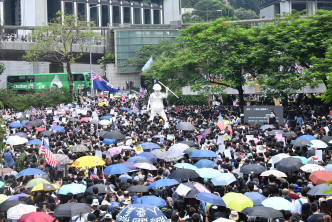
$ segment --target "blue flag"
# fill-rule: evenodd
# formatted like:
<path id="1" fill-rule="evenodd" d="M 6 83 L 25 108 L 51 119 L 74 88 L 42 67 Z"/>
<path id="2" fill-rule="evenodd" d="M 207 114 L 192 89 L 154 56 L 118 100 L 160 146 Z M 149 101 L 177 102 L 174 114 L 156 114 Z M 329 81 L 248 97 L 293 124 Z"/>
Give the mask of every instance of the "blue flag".
<path id="1" fill-rule="evenodd" d="M 142 69 L 141 71 L 143 72 L 148 69 L 149 69 L 153 61 L 153 57 L 150 57 L 150 58 L 146 63 Z"/>
<path id="2" fill-rule="evenodd" d="M 114 92 L 118 92 L 118 89 L 117 89 L 113 87 L 101 77 L 97 74 L 93 72 L 92 71 L 93 85 L 93 89 L 98 89 L 98 90 Z"/>

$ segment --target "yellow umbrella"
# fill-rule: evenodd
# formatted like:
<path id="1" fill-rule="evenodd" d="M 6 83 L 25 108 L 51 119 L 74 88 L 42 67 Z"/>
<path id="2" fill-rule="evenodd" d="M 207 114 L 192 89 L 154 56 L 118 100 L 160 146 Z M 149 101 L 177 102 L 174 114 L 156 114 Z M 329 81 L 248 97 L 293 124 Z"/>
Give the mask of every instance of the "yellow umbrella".
<path id="1" fill-rule="evenodd" d="M 105 162 L 100 158 L 96 156 L 84 156 L 75 160 L 73 164 L 70 166 L 75 167 L 88 167 L 101 166 L 105 164 Z"/>
<path id="2" fill-rule="evenodd" d="M 60 187 L 54 184 L 40 183 L 42 184 L 39 184 L 33 187 L 31 191 L 31 192 L 40 191 L 49 191 L 53 190 L 60 189 Z"/>
<path id="3" fill-rule="evenodd" d="M 9 197 L 3 194 L 0 194 L 0 203 L 4 202 L 5 200 L 9 198 Z"/>
<path id="4" fill-rule="evenodd" d="M 117 95 L 115 96 L 113 97 L 115 98 L 121 98 L 122 96 Z"/>
<path id="5" fill-rule="evenodd" d="M 43 183 L 50 184 L 50 182 L 45 179 L 41 178 L 36 178 L 31 180 L 27 183 L 28 188 L 29 187 L 33 187 L 35 186 Z"/>
<path id="6" fill-rule="evenodd" d="M 97 104 L 99 105 L 97 106 L 102 106 L 106 104 L 106 102 L 102 102 Z"/>
<path id="7" fill-rule="evenodd" d="M 238 193 L 230 192 L 223 196 L 222 198 L 226 204 L 226 207 L 237 211 L 240 212 L 244 209 L 248 207 L 253 207 L 253 201 L 249 198 L 240 193 Z"/>

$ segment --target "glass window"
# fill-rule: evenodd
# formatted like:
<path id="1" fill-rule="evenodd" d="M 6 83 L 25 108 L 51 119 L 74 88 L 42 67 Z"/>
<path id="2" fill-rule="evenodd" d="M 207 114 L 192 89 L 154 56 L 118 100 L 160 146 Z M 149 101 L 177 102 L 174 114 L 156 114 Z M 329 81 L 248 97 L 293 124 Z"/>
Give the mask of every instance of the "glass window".
<path id="1" fill-rule="evenodd" d="M 151 10 L 149 9 L 144 9 L 144 24 L 151 24 Z"/>
<path id="2" fill-rule="evenodd" d="M 130 8 L 128 7 L 124 7 L 124 23 L 131 23 L 131 17 Z"/>
<path id="3" fill-rule="evenodd" d="M 107 5 L 102 5 L 102 26 L 105 27 L 109 26 L 110 21 L 109 10 L 109 6 Z"/>
<path id="4" fill-rule="evenodd" d="M 83 74 L 74 74 L 73 77 L 74 77 L 74 81 L 84 81 L 84 78 Z"/>
<path id="5" fill-rule="evenodd" d="M 86 20 L 86 4 L 84 3 L 77 3 L 77 8 L 78 18 L 79 20 L 84 21 Z"/>
<path id="6" fill-rule="evenodd" d="M 14 83 L 18 82 L 18 77 L 16 76 L 9 76 L 7 80 L 8 83 Z"/>
<path id="7" fill-rule="evenodd" d="M 90 4 L 90 20 L 92 23 L 93 21 L 95 25 L 98 26 L 99 24 L 98 18 L 99 20 L 98 11 L 98 5 L 96 4 Z"/>
<path id="8" fill-rule="evenodd" d="M 160 24 L 160 10 L 153 10 L 154 16 L 154 24 Z"/>
<path id="9" fill-rule="evenodd" d="M 34 82 L 34 76 L 26 76 L 26 82 Z"/>
<path id="10" fill-rule="evenodd" d="M 73 3 L 71 2 L 65 2 L 64 9 L 65 14 L 74 14 L 73 7 Z"/>
<path id="11" fill-rule="evenodd" d="M 53 21 L 56 17 L 56 13 L 61 10 L 61 5 L 60 0 L 47 0 L 47 8 L 48 22 L 49 22 Z"/>
<path id="12" fill-rule="evenodd" d="M 120 21 L 120 7 L 118 6 L 113 6 L 113 23 L 118 24 L 122 23 Z"/>
<path id="13" fill-rule="evenodd" d="M 139 8 L 134 8 L 134 24 L 141 24 L 141 9 Z"/>

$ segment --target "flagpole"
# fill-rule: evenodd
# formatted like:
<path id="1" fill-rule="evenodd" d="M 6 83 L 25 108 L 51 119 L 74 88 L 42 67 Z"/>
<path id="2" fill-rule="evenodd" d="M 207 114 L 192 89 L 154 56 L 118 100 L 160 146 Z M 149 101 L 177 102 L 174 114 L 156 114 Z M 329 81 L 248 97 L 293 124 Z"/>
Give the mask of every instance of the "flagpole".
<path id="1" fill-rule="evenodd" d="M 167 87 L 161 82 L 158 80 L 157 79 L 158 83 L 159 83 L 166 88 L 177 98 L 179 98 L 174 92 Z"/>

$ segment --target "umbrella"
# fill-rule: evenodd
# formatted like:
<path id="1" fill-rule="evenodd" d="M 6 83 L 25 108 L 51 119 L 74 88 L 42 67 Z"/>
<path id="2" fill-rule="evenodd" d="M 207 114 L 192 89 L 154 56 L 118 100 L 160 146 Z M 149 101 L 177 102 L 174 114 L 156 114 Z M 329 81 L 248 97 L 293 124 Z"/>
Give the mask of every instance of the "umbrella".
<path id="1" fill-rule="evenodd" d="M 53 133 L 54 135 L 53 131 L 49 131 L 48 129 L 48 131 L 46 130 L 37 135 L 44 136 L 51 136 Z"/>
<path id="2" fill-rule="evenodd" d="M 152 183 L 147 187 L 150 189 L 164 187 L 171 186 L 179 184 L 179 182 L 177 180 L 173 179 L 160 179 Z"/>
<path id="3" fill-rule="evenodd" d="M 70 162 L 70 160 L 68 156 L 64 154 L 53 154 L 54 158 L 57 163 L 62 165 L 66 164 Z"/>
<path id="4" fill-rule="evenodd" d="M 124 136 L 121 132 L 117 131 L 112 131 L 110 132 L 106 132 L 102 137 L 105 139 L 112 139 L 121 140 L 125 139 L 125 134 Z"/>
<path id="5" fill-rule="evenodd" d="M 20 219 L 16 222 L 53 222 L 54 220 L 54 218 L 48 214 L 44 212 L 33 212 L 26 214 L 22 215 Z"/>
<path id="6" fill-rule="evenodd" d="M 54 126 L 50 127 L 50 129 L 55 131 L 58 132 L 64 132 L 65 131 L 63 127 L 59 126 L 55 125 L 57 126 Z"/>
<path id="7" fill-rule="evenodd" d="M 188 149 L 187 149 L 183 151 L 185 155 L 186 154 L 190 156 L 195 152 L 199 150 L 194 148 L 190 148 Z"/>
<path id="8" fill-rule="evenodd" d="M 65 195 L 69 193 L 73 193 L 75 196 L 75 194 L 84 193 L 86 190 L 86 186 L 82 184 L 77 184 L 73 183 L 71 184 L 66 184 L 61 187 L 58 193 L 58 194 Z"/>
<path id="9" fill-rule="evenodd" d="M 199 176 L 203 178 L 208 178 L 221 177 L 222 173 L 219 171 L 215 169 L 207 168 L 199 168 L 201 169 L 197 169 L 196 171 Z"/>
<path id="10" fill-rule="evenodd" d="M 264 125 L 259 128 L 259 129 L 264 130 L 270 129 L 274 129 L 275 127 L 272 125 Z"/>
<path id="11" fill-rule="evenodd" d="M 0 203 L 2 203 L 8 199 L 10 197 L 6 196 L 8 195 L 0 194 Z"/>
<path id="12" fill-rule="evenodd" d="M 24 204 L 24 202 L 15 200 L 13 201 L 6 201 L 0 204 L 0 211 L 2 211 L 6 212 L 8 209 L 13 207 L 19 204 Z"/>
<path id="13" fill-rule="evenodd" d="M 174 171 L 167 177 L 170 179 L 175 179 L 179 181 L 179 182 L 184 181 L 186 181 L 190 179 L 195 179 L 199 177 L 199 176 L 194 170 L 186 169 L 178 169 Z"/>
<path id="14" fill-rule="evenodd" d="M 223 200 L 220 196 L 210 193 L 199 193 L 195 195 L 196 199 L 202 201 L 209 203 L 213 205 L 224 206 L 226 206 L 225 202 Z"/>
<path id="15" fill-rule="evenodd" d="M 167 162 L 174 162 L 179 160 L 183 158 L 183 155 L 177 154 L 170 154 L 164 158 L 164 161 Z"/>
<path id="16" fill-rule="evenodd" d="M 226 204 L 226 207 L 240 212 L 244 209 L 248 207 L 253 207 L 253 201 L 247 197 L 240 193 L 228 192 L 230 193 L 228 193 L 222 197 L 222 198 Z"/>
<path id="17" fill-rule="evenodd" d="M 72 152 L 86 152 L 90 151 L 85 145 L 81 144 L 78 144 L 74 145 L 71 149 Z"/>
<path id="18" fill-rule="evenodd" d="M 195 165 L 197 168 L 214 168 L 216 165 L 216 163 L 210 160 L 204 159 L 199 160 Z"/>
<path id="19" fill-rule="evenodd" d="M 108 120 L 102 120 L 98 122 L 100 123 L 98 124 L 105 126 L 109 125 L 112 123 Z"/>
<path id="20" fill-rule="evenodd" d="M 188 169 L 192 170 L 196 170 L 199 169 L 195 166 L 191 164 L 187 163 L 178 163 L 174 165 L 174 167 L 179 168 Z"/>
<path id="21" fill-rule="evenodd" d="M 325 170 L 329 172 L 332 172 L 332 164 L 329 164 L 325 166 Z"/>
<path id="22" fill-rule="evenodd" d="M 321 140 L 314 140 L 310 141 L 312 143 L 311 147 L 318 149 L 323 149 L 328 147 L 328 145 L 324 142 Z"/>
<path id="23" fill-rule="evenodd" d="M 298 137 L 296 136 L 298 135 L 294 132 L 286 132 L 282 134 L 284 135 L 283 136 L 289 139 L 292 138 Z"/>
<path id="24" fill-rule="evenodd" d="M 130 192 L 134 192 L 143 193 L 148 192 L 148 186 L 140 185 L 133 185 L 135 186 L 131 186 L 126 190 Z"/>
<path id="25" fill-rule="evenodd" d="M 19 133 L 16 133 L 12 136 L 19 136 L 27 139 L 28 137 L 25 133 L 21 132 L 17 132 Z"/>
<path id="26" fill-rule="evenodd" d="M 115 156 L 113 155 L 121 154 L 122 150 L 122 148 L 120 147 L 114 147 L 108 150 L 108 152 L 109 152 L 111 157 Z M 117 140 L 113 140 L 113 144 L 115 141 Z M 104 139 L 104 141 L 106 140 L 108 139 Z"/>
<path id="27" fill-rule="evenodd" d="M 5 174 L 7 174 L 13 171 L 13 169 L 11 168 L 0 168 L 0 174 L 1 176 Z"/>
<path id="28" fill-rule="evenodd" d="M 219 219 L 212 221 L 215 222 L 235 222 L 235 220 L 228 219 L 220 217 L 221 218 L 217 218 Z"/>
<path id="29" fill-rule="evenodd" d="M 139 113 L 139 112 L 135 110 L 131 110 L 127 112 L 129 113 L 127 114 L 134 114 L 132 113 L 137 114 Z"/>
<path id="30" fill-rule="evenodd" d="M 190 188 L 190 190 L 185 196 L 185 198 L 195 198 L 195 195 L 202 192 L 206 193 L 210 193 L 210 191 L 203 185 L 199 183 L 195 182 L 187 182 L 182 184 Z"/>
<path id="31" fill-rule="evenodd" d="M 297 138 L 296 139 L 296 140 L 303 139 L 309 141 L 316 140 L 318 139 L 311 135 L 303 135 Z"/>
<path id="32" fill-rule="evenodd" d="M 34 120 L 36 121 L 30 121 L 25 124 L 27 125 L 31 125 L 32 127 L 36 127 L 44 125 L 43 121 L 39 122 L 41 121 Z"/>
<path id="33" fill-rule="evenodd" d="M 30 197 L 30 195 L 24 193 L 21 193 L 17 194 L 8 198 L 7 200 L 6 198 L 6 201 L 19 200 L 21 196 L 22 197 Z"/>
<path id="34" fill-rule="evenodd" d="M 22 124 L 18 122 L 13 122 L 9 124 L 9 127 L 14 128 L 18 128 L 22 127 Z"/>
<path id="35" fill-rule="evenodd" d="M 22 217 L 22 215 L 33 212 L 36 212 L 37 207 L 35 206 L 23 204 L 19 204 L 15 206 L 8 209 L 7 213 L 7 217 L 8 219 L 12 219 L 16 220 Z"/>
<path id="36" fill-rule="evenodd" d="M 143 162 L 151 163 L 151 164 L 153 163 L 145 158 L 146 157 L 140 156 L 136 156 L 128 158 L 127 162 L 135 162 L 135 163 L 140 160 L 142 160 L 142 162 L 145 161 Z"/>
<path id="37" fill-rule="evenodd" d="M 111 165 L 106 168 L 105 167 L 104 174 L 112 175 L 115 174 L 121 174 L 126 173 L 131 171 L 132 170 L 123 164 L 113 164 L 115 165 Z"/>
<path id="38" fill-rule="evenodd" d="M 304 139 L 297 139 L 295 140 L 294 140 L 290 143 L 292 143 L 294 147 L 298 147 L 309 146 L 313 144 L 309 141 Z"/>
<path id="39" fill-rule="evenodd" d="M 289 157 L 289 155 L 284 153 L 280 153 L 282 154 L 278 154 L 273 156 L 272 157 L 269 161 L 269 163 L 273 163 L 271 162 L 275 163 L 279 162 L 281 159 Z"/>
<path id="40" fill-rule="evenodd" d="M 105 165 L 105 163 L 100 157 L 94 156 L 84 156 L 75 160 L 71 166 L 74 167 L 92 167 Z"/>
<path id="41" fill-rule="evenodd" d="M 157 160 L 156 156 L 149 152 L 143 152 L 139 154 L 136 156 L 141 156 L 145 158 L 151 162 L 157 162 Z"/>
<path id="42" fill-rule="evenodd" d="M 266 171 L 266 168 L 261 165 L 253 164 L 249 164 L 247 165 L 243 165 L 245 166 L 241 167 L 240 172 L 241 172 L 245 174 L 260 174 L 265 171 Z"/>
<path id="43" fill-rule="evenodd" d="M 88 204 L 82 203 L 72 202 L 70 203 L 62 204 L 56 207 L 56 208 L 54 211 L 54 212 L 53 216 L 58 217 L 71 217 L 84 214 L 89 213 L 91 212 L 91 208 Z"/>
<path id="44" fill-rule="evenodd" d="M 106 192 L 106 185 L 102 184 L 95 184 L 95 185 L 88 187 L 86 190 L 87 193 L 94 194 L 93 192 L 93 188 L 96 187 L 98 188 L 98 194 L 105 194 Z"/>
<path id="45" fill-rule="evenodd" d="M 263 206 L 272 208 L 276 210 L 287 210 L 292 211 L 294 210 L 294 206 L 293 203 L 281 197 L 270 197 L 261 202 Z"/>
<path id="46" fill-rule="evenodd" d="M 3 187 L 5 183 L 1 181 L 0 182 L 0 188 L 2 188 Z"/>
<path id="47" fill-rule="evenodd" d="M 196 144 L 194 142 L 190 141 L 180 141 L 176 143 L 183 143 L 191 147 L 191 146 L 195 146 Z"/>
<path id="48" fill-rule="evenodd" d="M 298 171 L 303 165 L 302 161 L 299 159 L 291 157 L 288 157 L 283 159 L 277 163 L 275 165 L 277 170 L 287 173 L 288 172 Z"/>
<path id="49" fill-rule="evenodd" d="M 244 195 L 252 200 L 254 204 L 254 206 L 259 206 L 263 205 L 260 203 L 266 199 L 266 197 L 261 194 L 257 192 L 247 192 L 245 193 L 244 194 Z"/>
<path id="50" fill-rule="evenodd" d="M 268 177 L 269 175 L 273 175 L 278 178 L 281 177 L 286 177 L 288 176 L 284 173 L 280 171 L 276 170 L 269 170 L 267 171 L 266 171 L 260 174 L 260 176 L 264 176 Z"/>
<path id="51" fill-rule="evenodd" d="M 69 119 L 69 122 L 78 122 L 80 120 L 78 119 L 73 117 Z"/>
<path id="52" fill-rule="evenodd" d="M 307 164 L 308 163 L 308 159 L 302 156 L 291 156 L 292 158 L 296 158 L 301 160 L 303 164 Z"/>
<path id="53" fill-rule="evenodd" d="M 27 187 L 33 187 L 35 186 L 43 183 L 50 184 L 50 182 L 45 179 L 41 178 L 36 178 L 31 180 L 27 183 Z"/>
<path id="54" fill-rule="evenodd" d="M 309 178 L 313 183 L 317 185 L 320 184 L 324 183 L 328 181 L 332 182 L 332 172 L 324 171 L 318 171 L 311 173 L 311 174 Z"/>
<path id="55" fill-rule="evenodd" d="M 98 125 L 99 123 L 98 117 L 97 119 L 91 119 L 90 122 L 91 124 Z"/>
<path id="56" fill-rule="evenodd" d="M 6 139 L 6 144 L 15 145 L 20 145 L 28 142 L 28 140 L 26 138 L 18 136 L 9 136 L 7 140 Z"/>
<path id="57" fill-rule="evenodd" d="M 84 117 L 79 120 L 80 124 L 82 122 L 89 122 L 90 120 L 90 118 L 86 117 Z"/>
<path id="58" fill-rule="evenodd" d="M 283 133 L 283 131 L 279 130 L 274 130 L 270 131 L 267 131 L 266 133 L 271 136 L 279 133 Z"/>
<path id="59" fill-rule="evenodd" d="M 149 142 L 145 142 L 147 143 L 143 143 L 139 145 L 143 150 L 152 149 L 150 150 L 156 149 L 160 149 L 160 146 L 158 144 Z"/>
<path id="60" fill-rule="evenodd" d="M 219 158 L 219 156 L 214 152 L 210 150 L 200 150 L 196 152 L 191 155 L 190 158 Z"/>
<path id="61" fill-rule="evenodd" d="M 103 142 L 104 144 L 111 145 L 116 142 L 116 139 L 104 139 Z"/>
<path id="62" fill-rule="evenodd" d="M 144 204 L 133 204 L 125 207 L 119 212 L 116 218 L 116 222 L 140 221 L 149 222 L 167 222 L 168 220 L 164 215 L 163 213 L 157 206 Z"/>
<path id="63" fill-rule="evenodd" d="M 327 144 L 330 144 L 328 143 L 332 140 L 332 136 L 324 136 L 320 139 L 323 141 Z"/>
<path id="64" fill-rule="evenodd" d="M 283 216 L 283 214 L 279 211 L 269 207 L 257 206 L 253 206 L 255 207 L 249 207 L 244 209 L 242 212 L 243 213 L 249 216 L 254 217 L 271 218 L 282 218 Z"/>
<path id="65" fill-rule="evenodd" d="M 328 191 L 332 189 L 332 186 L 325 183 L 324 183 L 317 185 L 310 189 L 307 193 L 307 195 L 332 195 L 332 192 L 330 192 Z"/>
<path id="66" fill-rule="evenodd" d="M 176 127 L 176 129 L 184 131 L 194 131 L 195 129 L 195 128 L 191 123 L 187 122 L 180 122 Z"/>
<path id="67" fill-rule="evenodd" d="M 129 111 L 131 109 L 126 107 L 125 107 L 121 107 L 118 109 L 125 111 Z"/>
<path id="68" fill-rule="evenodd" d="M 28 168 L 26 169 L 25 169 L 19 172 L 16 176 L 17 177 L 24 176 L 39 175 L 45 174 L 45 172 L 39 169 L 35 168 Z"/>
<path id="69" fill-rule="evenodd" d="M 133 165 L 136 163 L 130 162 L 124 162 L 120 163 L 120 164 L 125 166 L 129 168 L 131 170 L 133 170 L 138 169 Z"/>
<path id="70" fill-rule="evenodd" d="M 154 165 L 147 163 L 135 163 L 134 166 L 141 169 L 152 170 L 158 170 Z"/>
<path id="71" fill-rule="evenodd" d="M 166 205 L 166 201 L 163 199 L 159 197 L 153 196 L 155 195 L 151 195 L 149 196 L 145 196 L 138 198 L 133 201 L 133 204 L 146 204 L 153 205 L 158 207 L 162 207 Z"/>
<path id="72" fill-rule="evenodd" d="M 106 105 L 106 102 L 102 102 L 97 104 L 99 105 L 97 106 L 101 106 Z"/>
<path id="73" fill-rule="evenodd" d="M 212 182 L 214 186 L 226 186 L 232 183 L 237 180 L 236 179 L 235 176 L 231 173 L 221 173 L 221 176 L 216 177 L 212 178 L 211 182 Z"/>
<path id="74" fill-rule="evenodd" d="M 41 140 L 37 139 L 33 139 L 35 140 L 31 140 L 26 143 L 27 144 L 37 145 L 41 145 Z"/>
<path id="75" fill-rule="evenodd" d="M 113 118 L 110 116 L 105 116 L 101 117 L 101 120 L 111 120 Z"/>
<path id="76" fill-rule="evenodd" d="M 315 164 L 307 164 L 303 166 L 300 169 L 303 171 L 308 173 L 312 173 L 316 171 L 325 171 L 325 168 L 319 165 Z"/>
<path id="77" fill-rule="evenodd" d="M 175 144 L 168 149 L 168 153 L 173 154 L 178 154 L 183 155 L 184 153 L 183 154 L 184 150 L 185 150 L 191 147 L 187 146 L 189 145 L 183 144 Z"/>
<path id="78" fill-rule="evenodd" d="M 157 150 L 153 150 L 150 152 L 158 158 L 156 159 L 163 159 L 170 154 L 166 151 L 167 152 L 163 151 L 156 149 Z"/>
<path id="79" fill-rule="evenodd" d="M 49 182 L 47 183 L 42 183 L 33 187 L 31 191 L 31 192 L 42 191 L 50 191 L 58 189 L 59 189 L 61 188 L 54 184 L 50 184 Z"/>

